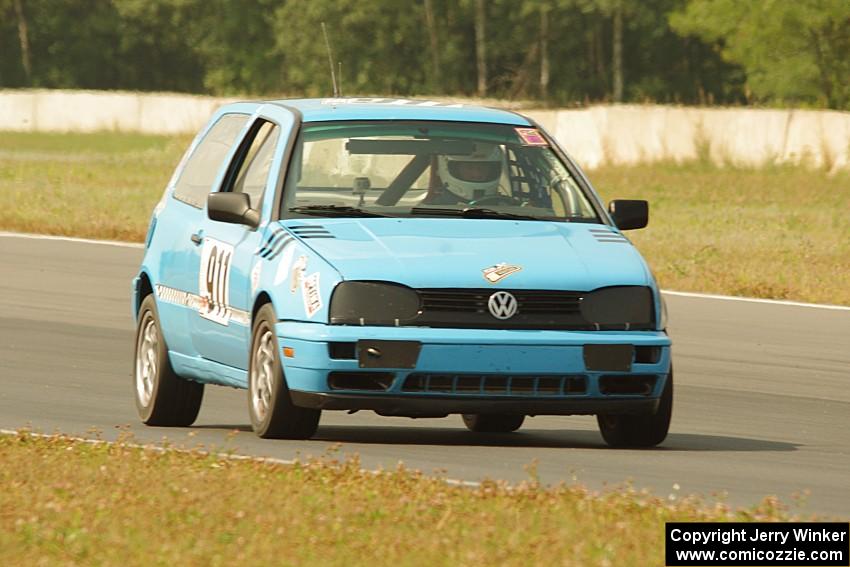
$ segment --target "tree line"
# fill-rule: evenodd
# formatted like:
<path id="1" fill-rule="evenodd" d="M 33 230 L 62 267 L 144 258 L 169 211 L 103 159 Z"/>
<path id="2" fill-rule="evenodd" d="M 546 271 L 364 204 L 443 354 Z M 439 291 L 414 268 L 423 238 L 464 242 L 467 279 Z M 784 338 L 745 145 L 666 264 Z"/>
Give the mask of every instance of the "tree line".
<path id="1" fill-rule="evenodd" d="M 122 89 L 261 96 L 323 96 L 331 94 L 331 68 L 338 76 L 344 94 L 421 95 L 463 95 L 539 101 L 550 106 L 619 101 L 700 104 L 758 104 L 850 108 L 850 0 L 0 0 L 0 88 L 40 87 L 47 88 Z M 321 23 L 325 24 L 332 57 L 329 61 Z"/>

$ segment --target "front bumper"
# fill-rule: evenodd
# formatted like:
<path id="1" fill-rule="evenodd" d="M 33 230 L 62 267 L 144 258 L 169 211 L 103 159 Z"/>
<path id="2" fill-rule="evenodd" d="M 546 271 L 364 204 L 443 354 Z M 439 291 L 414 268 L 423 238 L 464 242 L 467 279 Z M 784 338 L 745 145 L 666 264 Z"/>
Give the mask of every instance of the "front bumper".
<path id="1" fill-rule="evenodd" d="M 670 368 L 670 338 L 662 331 L 603 331 L 599 332 L 334 326 L 314 323 L 280 322 L 275 326 L 281 347 L 292 356 L 281 356 L 288 386 L 295 404 L 304 407 L 339 410 L 373 410 L 384 415 L 435 416 L 456 413 L 496 413 L 533 415 L 609 414 L 643 414 L 655 412 Z M 358 341 L 408 341 L 417 343 L 416 353 L 412 360 L 395 367 L 382 367 L 373 362 L 366 367 L 355 346 Z M 585 345 L 633 345 L 635 356 L 625 367 L 605 368 L 587 358 Z M 644 386 L 640 392 L 623 391 L 617 384 L 626 384 L 639 379 Z M 331 357 L 331 344 L 349 346 L 342 358 L 336 349 Z M 372 376 L 380 376 L 381 388 L 376 390 Z M 335 376 L 345 376 L 345 381 L 333 381 Z"/>
<path id="2" fill-rule="evenodd" d="M 440 417 L 450 414 L 507 414 L 540 415 L 646 414 L 656 413 L 659 402 L 658 398 L 628 399 L 559 399 L 509 398 L 462 396 L 368 395 L 306 392 L 291 390 L 293 404 L 303 407 L 331 410 L 372 410 L 382 415 L 393 416 Z"/>

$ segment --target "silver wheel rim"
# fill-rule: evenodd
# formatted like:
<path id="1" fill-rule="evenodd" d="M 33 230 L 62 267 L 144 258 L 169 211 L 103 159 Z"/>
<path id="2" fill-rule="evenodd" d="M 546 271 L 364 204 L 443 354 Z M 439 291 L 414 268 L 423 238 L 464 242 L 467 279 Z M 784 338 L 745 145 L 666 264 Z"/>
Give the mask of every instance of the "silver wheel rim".
<path id="1" fill-rule="evenodd" d="M 271 331 L 265 330 L 258 341 L 253 357 L 253 363 L 251 367 L 251 396 L 253 411 L 259 422 L 263 421 L 268 413 L 271 403 L 274 378 L 274 371 L 275 339 Z"/>
<path id="2" fill-rule="evenodd" d="M 153 317 L 147 312 L 143 321 L 139 338 L 137 343 L 135 379 L 137 395 L 141 405 L 147 407 L 152 397 L 158 369 L 158 331 Z"/>

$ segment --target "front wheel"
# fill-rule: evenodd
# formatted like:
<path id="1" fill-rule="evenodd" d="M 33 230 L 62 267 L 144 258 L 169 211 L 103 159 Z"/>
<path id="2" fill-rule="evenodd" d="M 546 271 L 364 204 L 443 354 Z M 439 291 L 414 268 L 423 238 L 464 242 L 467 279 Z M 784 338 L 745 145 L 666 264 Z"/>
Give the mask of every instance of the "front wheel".
<path id="1" fill-rule="evenodd" d="M 508 433 L 518 430 L 524 422 L 525 415 L 485 414 L 463 414 L 462 417 L 464 423 L 468 429 L 475 432 L 494 433 Z"/>
<path id="2" fill-rule="evenodd" d="M 249 366 L 249 374 L 248 405 L 253 429 L 260 438 L 295 439 L 307 439 L 314 435 L 318 427 L 321 410 L 298 407 L 292 404 L 281 366 L 277 337 L 274 330 L 275 314 L 271 304 L 266 304 L 258 312 L 253 327 Z"/>
<path id="3" fill-rule="evenodd" d="M 154 297 L 151 293 L 143 299 L 139 310 L 134 363 L 134 384 L 136 408 L 141 419 L 146 425 L 157 426 L 189 426 L 195 421 L 200 410 L 204 391 L 204 384 L 183 379 L 174 372 L 169 362 L 168 351 L 162 332 Z"/>
<path id="4" fill-rule="evenodd" d="M 672 415 L 673 397 L 673 372 L 671 368 L 666 380 L 665 386 L 656 413 L 649 415 L 598 415 L 597 420 L 601 434 L 608 445 L 614 447 L 650 447 L 660 444 L 667 436 Z"/>

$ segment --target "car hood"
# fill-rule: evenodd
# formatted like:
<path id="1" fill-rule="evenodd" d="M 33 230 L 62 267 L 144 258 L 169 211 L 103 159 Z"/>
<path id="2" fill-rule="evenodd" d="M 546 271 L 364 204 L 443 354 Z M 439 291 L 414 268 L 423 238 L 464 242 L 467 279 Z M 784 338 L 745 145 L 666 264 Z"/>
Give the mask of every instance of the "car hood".
<path id="1" fill-rule="evenodd" d="M 414 288 L 482 288 L 571 290 L 584 291 L 612 285 L 649 285 L 650 276 L 642 258 L 630 242 L 609 226 L 597 224 L 491 219 L 387 218 L 340 219 L 293 219 L 282 223 L 301 241 L 335 267 L 345 280 L 376 280 L 397 282 Z M 483 270 L 499 264 L 507 264 L 522 268 L 494 283 L 485 279 Z"/>

